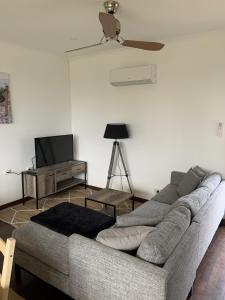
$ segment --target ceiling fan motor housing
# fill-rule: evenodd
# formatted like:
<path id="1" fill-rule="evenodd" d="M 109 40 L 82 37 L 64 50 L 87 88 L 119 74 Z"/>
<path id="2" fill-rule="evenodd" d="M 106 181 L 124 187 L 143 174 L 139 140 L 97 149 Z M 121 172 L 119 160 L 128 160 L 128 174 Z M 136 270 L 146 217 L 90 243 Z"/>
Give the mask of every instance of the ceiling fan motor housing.
<path id="1" fill-rule="evenodd" d="M 113 14 L 115 14 L 117 12 L 119 5 L 120 4 L 116 1 L 105 1 L 104 4 L 104 8 L 105 6 L 106 13 Z"/>

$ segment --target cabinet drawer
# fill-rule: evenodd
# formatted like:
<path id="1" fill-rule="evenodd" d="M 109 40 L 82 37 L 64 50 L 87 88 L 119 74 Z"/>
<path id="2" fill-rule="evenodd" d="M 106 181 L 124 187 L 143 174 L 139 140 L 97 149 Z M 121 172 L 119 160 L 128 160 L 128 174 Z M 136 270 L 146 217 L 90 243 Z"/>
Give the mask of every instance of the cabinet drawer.
<path id="1" fill-rule="evenodd" d="M 70 169 L 71 170 L 65 169 L 67 170 L 60 170 L 60 172 L 57 172 L 56 178 L 57 182 L 66 180 L 72 178 L 72 170 Z"/>
<path id="2" fill-rule="evenodd" d="M 83 163 L 84 164 L 80 164 L 72 167 L 72 171 L 74 175 L 75 174 L 81 173 L 85 171 L 85 164 Z"/>

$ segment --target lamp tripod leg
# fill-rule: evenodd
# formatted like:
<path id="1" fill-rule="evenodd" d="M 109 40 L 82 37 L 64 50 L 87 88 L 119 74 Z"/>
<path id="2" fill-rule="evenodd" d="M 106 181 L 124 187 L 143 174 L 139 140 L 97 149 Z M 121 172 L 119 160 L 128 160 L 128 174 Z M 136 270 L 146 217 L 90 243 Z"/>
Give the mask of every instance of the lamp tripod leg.
<path id="1" fill-rule="evenodd" d="M 114 141 L 112 151 L 110 163 L 108 173 L 107 183 L 106 187 L 108 190 L 110 183 L 110 179 L 111 181 L 113 167 L 114 163 L 115 155 L 117 144 L 119 142 Z"/>
<path id="2" fill-rule="evenodd" d="M 121 158 L 122 163 L 126 178 L 127 178 L 128 185 L 131 193 L 132 195 L 133 193 L 130 183 L 127 170 L 126 167 L 123 157 L 121 149 L 119 144 L 118 142 L 117 148 L 118 146 L 119 155 Z"/>

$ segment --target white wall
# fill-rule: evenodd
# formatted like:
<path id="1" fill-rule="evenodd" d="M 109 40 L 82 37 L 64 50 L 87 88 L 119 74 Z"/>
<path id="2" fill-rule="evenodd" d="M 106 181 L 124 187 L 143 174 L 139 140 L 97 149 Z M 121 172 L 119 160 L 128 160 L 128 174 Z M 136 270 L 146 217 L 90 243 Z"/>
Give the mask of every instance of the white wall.
<path id="1" fill-rule="evenodd" d="M 4 170 L 11 169 L 20 171 L 27 167 L 31 166 L 31 159 L 34 154 L 34 137 L 41 136 L 67 133 L 71 133 L 71 117 L 69 95 L 69 90 L 68 67 L 66 62 L 61 58 L 47 54 L 0 42 L 0 72 L 6 72 L 10 74 L 10 79 L 12 108 L 14 123 L 7 125 L 0 123 L 0 205 L 21 198 L 21 181 L 20 176 L 12 175 L 4 175 Z"/>
<path id="2" fill-rule="evenodd" d="M 130 125 L 132 137 L 124 142 L 131 178 L 137 195 L 144 197 L 150 197 L 154 190 L 162 187 L 168 183 L 171 170 L 186 170 L 191 166 L 198 164 L 204 168 L 221 171 L 225 176 L 225 137 L 216 136 L 217 123 L 221 121 L 225 123 L 225 45 L 224 32 L 213 32 L 189 37 L 168 43 L 163 51 L 156 53 L 145 52 L 133 49 L 106 51 L 74 58 L 70 62 L 72 112 L 72 130 L 77 136 L 78 150 L 78 157 L 88 161 L 89 171 L 89 184 L 103 187 L 106 182 L 107 170 L 111 152 L 112 141 L 103 139 L 103 135 L 106 123 L 111 122 L 124 122 Z M 154 85 L 119 87 L 110 86 L 108 77 L 111 68 L 157 63 L 158 69 L 158 83 Z"/>

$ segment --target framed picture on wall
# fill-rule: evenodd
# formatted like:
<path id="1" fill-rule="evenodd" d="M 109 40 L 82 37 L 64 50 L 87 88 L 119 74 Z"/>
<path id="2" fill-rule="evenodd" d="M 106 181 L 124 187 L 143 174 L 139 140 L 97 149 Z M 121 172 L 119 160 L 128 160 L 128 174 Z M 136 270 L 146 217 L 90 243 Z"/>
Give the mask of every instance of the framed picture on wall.
<path id="1" fill-rule="evenodd" d="M 0 72 L 0 124 L 7 124 L 12 123 L 12 117 L 11 104 L 10 95 L 9 78 L 9 74 L 7 73 Z"/>

